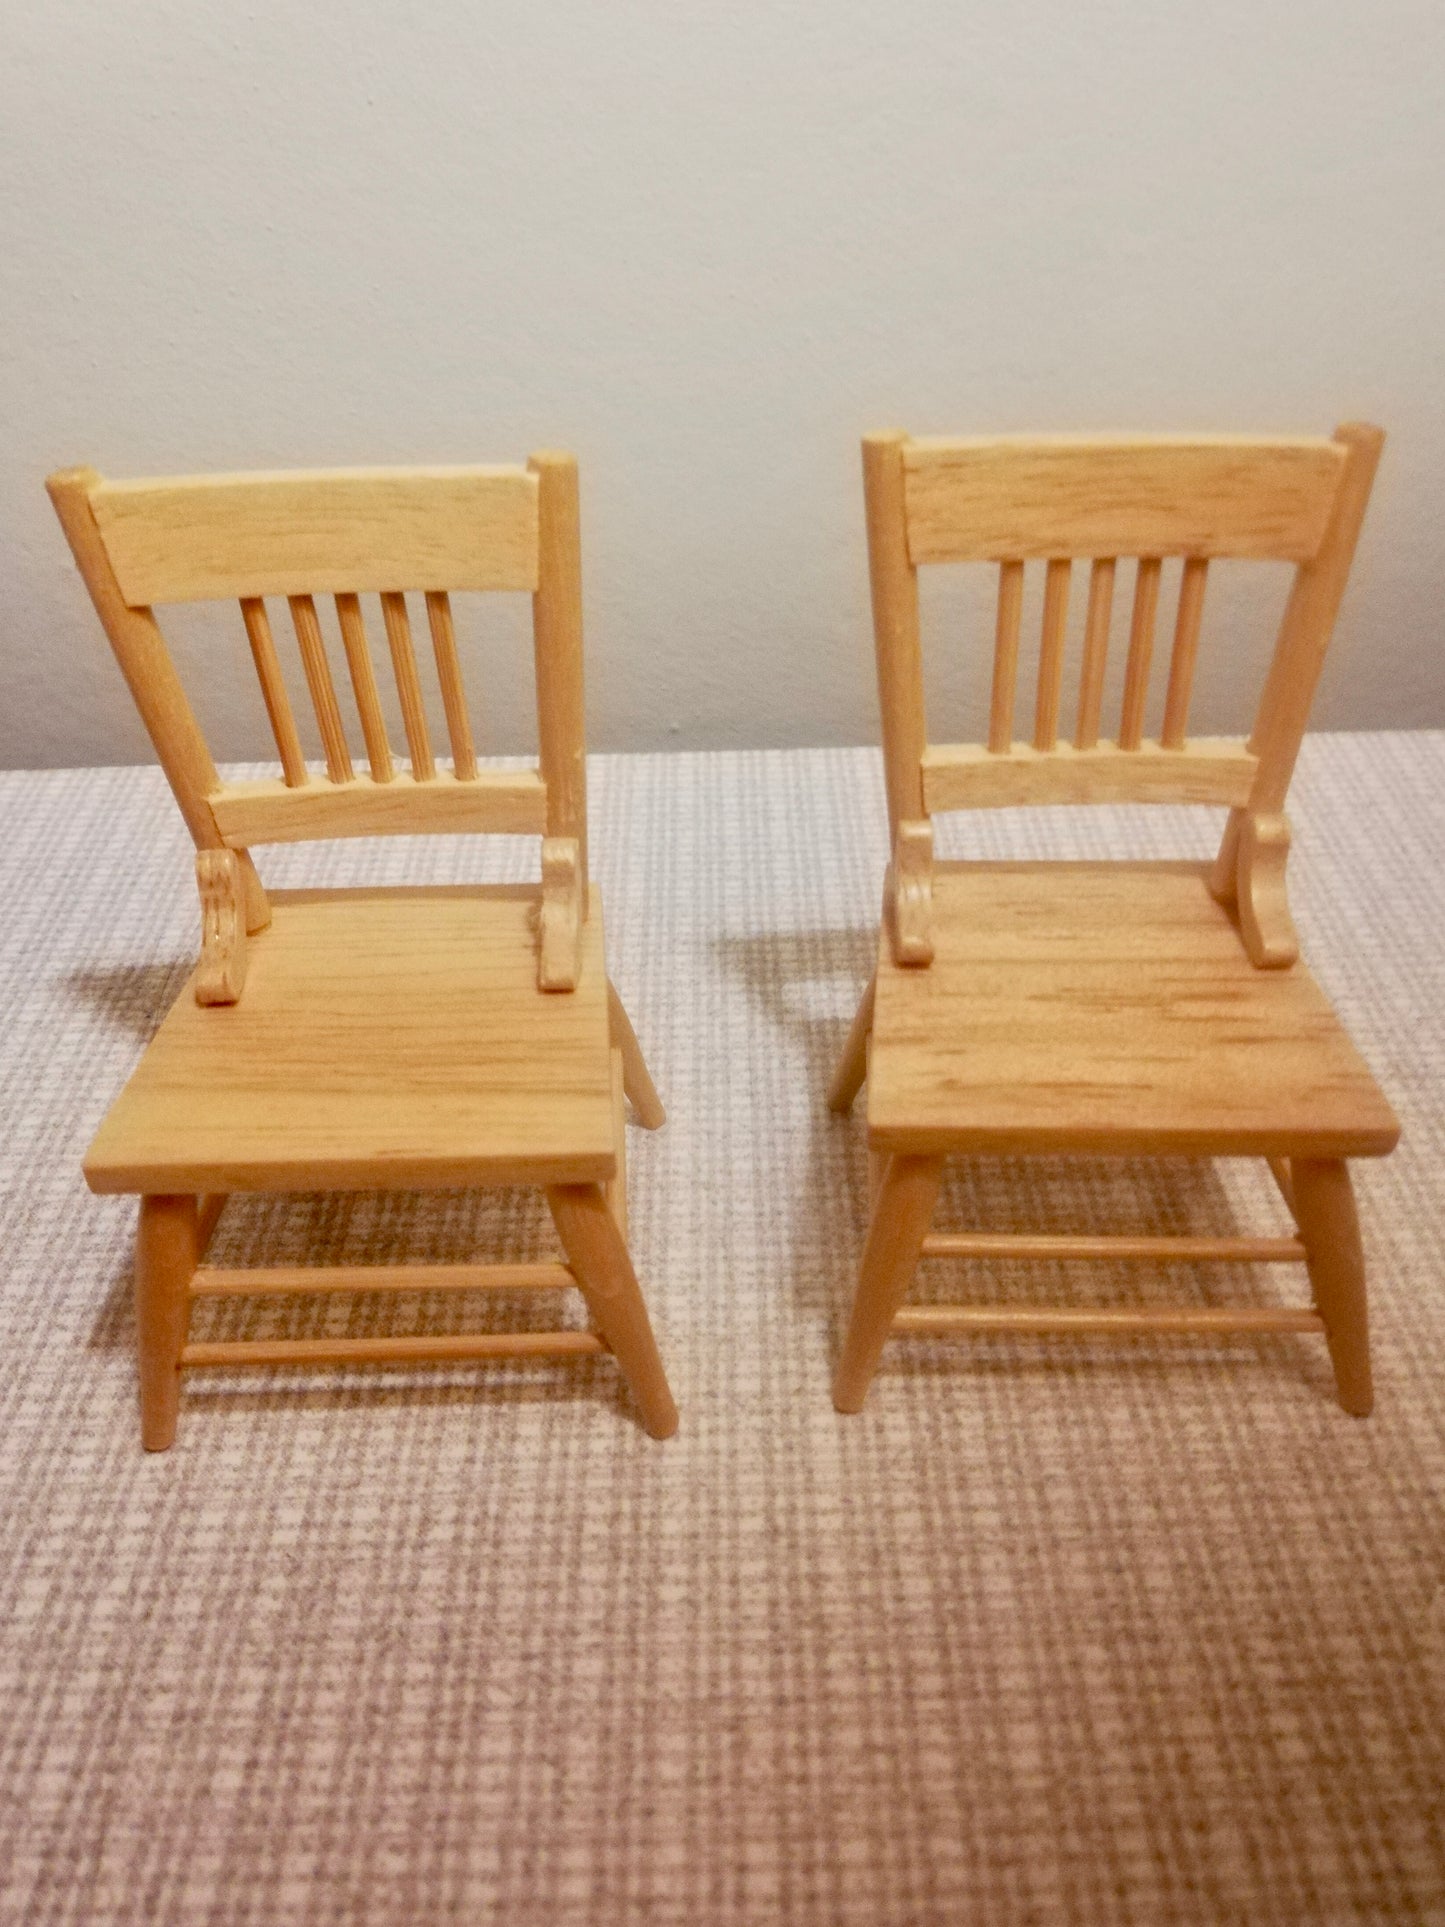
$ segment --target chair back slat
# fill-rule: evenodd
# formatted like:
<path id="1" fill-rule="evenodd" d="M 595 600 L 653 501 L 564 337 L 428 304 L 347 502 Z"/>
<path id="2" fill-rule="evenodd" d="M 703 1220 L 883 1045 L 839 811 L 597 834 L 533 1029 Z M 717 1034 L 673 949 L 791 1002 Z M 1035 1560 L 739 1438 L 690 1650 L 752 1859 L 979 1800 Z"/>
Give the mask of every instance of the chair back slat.
<path id="1" fill-rule="evenodd" d="M 303 752 L 264 601 L 259 597 L 241 598 L 241 610 L 268 717 L 288 788 L 304 787 L 309 780 Z"/>
<path id="2" fill-rule="evenodd" d="M 1156 621 L 1161 562 L 1159 557 L 1140 557 L 1138 565 L 1118 738 L 1119 748 L 1137 750 L 1142 740 Z"/>
<path id="3" fill-rule="evenodd" d="M 321 736 L 329 780 L 336 783 L 350 782 L 354 773 L 339 706 L 314 601 L 310 596 L 291 596 L 288 601 L 308 687 Z"/>
<path id="4" fill-rule="evenodd" d="M 1104 682 L 1106 670 L 1116 564 L 1114 557 L 1101 557 L 1094 561 L 1091 569 L 1074 746 L 1079 749 L 1091 748 L 1098 744 Z"/>
<path id="5" fill-rule="evenodd" d="M 452 753 L 454 774 L 460 780 L 475 779 L 477 768 L 472 733 L 462 681 L 449 598 L 445 591 L 427 591 L 425 599 L 437 670 Z"/>
<path id="6" fill-rule="evenodd" d="M 435 768 L 405 597 L 403 592 L 387 591 L 380 598 L 414 780 L 425 782 L 434 776 Z"/>
<path id="7" fill-rule="evenodd" d="M 1178 749 L 1184 745 L 1197 655 L 1209 560 L 1203 557 L 1188 557 L 1183 567 L 1160 741 L 1165 748 Z"/>
<path id="8" fill-rule="evenodd" d="M 1057 742 L 1066 625 L 1072 563 L 1066 558 L 1049 560 L 1046 576 L 1035 722 L 1034 747 L 1041 750 L 1051 749 Z"/>
<path id="9" fill-rule="evenodd" d="M 364 620 L 357 594 L 342 593 L 334 598 L 372 780 L 380 784 L 390 783 L 395 773 Z"/>
<path id="10" fill-rule="evenodd" d="M 1022 562 L 1007 561 L 1000 566 L 990 713 L 989 748 L 997 752 L 1007 752 L 1013 739 L 1024 574 Z"/>

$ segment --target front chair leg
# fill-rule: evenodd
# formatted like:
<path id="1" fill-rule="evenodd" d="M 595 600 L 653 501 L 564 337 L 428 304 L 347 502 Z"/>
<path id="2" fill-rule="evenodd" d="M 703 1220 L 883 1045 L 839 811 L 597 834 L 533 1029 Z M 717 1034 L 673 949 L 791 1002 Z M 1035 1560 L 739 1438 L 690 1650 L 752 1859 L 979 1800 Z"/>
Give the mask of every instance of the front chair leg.
<path id="1" fill-rule="evenodd" d="M 549 1187 L 546 1196 L 570 1265 L 586 1301 L 637 1400 L 647 1430 L 654 1438 L 667 1438 L 677 1430 L 678 1416 L 628 1251 L 601 1185 L 578 1184 Z"/>
<path id="2" fill-rule="evenodd" d="M 827 1102 L 831 1110 L 841 1113 L 849 1112 L 866 1077 L 868 1044 L 872 1029 L 876 986 L 876 972 L 863 995 L 853 1020 L 843 1052 L 828 1090 Z"/>
<path id="3" fill-rule="evenodd" d="M 189 1327 L 189 1288 L 199 1257 L 198 1205 L 194 1195 L 154 1195 L 141 1198 L 136 1253 L 135 1280 L 142 1443 L 147 1451 L 161 1451 L 173 1444 L 178 1418 L 181 1357 Z"/>
<path id="4" fill-rule="evenodd" d="M 609 978 L 608 991 L 611 1042 L 622 1054 L 625 1091 L 639 1123 L 647 1129 L 658 1129 L 666 1122 L 666 1113 L 652 1080 L 635 1033 L 619 994 Z"/>
<path id="5" fill-rule="evenodd" d="M 1318 1312 L 1324 1320 L 1340 1405 L 1352 1415 L 1368 1416 L 1373 1405 L 1363 1253 L 1348 1166 L 1341 1160 L 1292 1159 L 1291 1164 L 1293 1206 L 1306 1250 L 1308 1268 Z"/>
<path id="6" fill-rule="evenodd" d="M 874 1203 L 852 1314 L 834 1384 L 833 1401 L 838 1412 L 855 1413 L 861 1409 L 894 1318 L 910 1286 L 933 1215 L 942 1172 L 942 1158 L 895 1154 L 889 1158 Z"/>

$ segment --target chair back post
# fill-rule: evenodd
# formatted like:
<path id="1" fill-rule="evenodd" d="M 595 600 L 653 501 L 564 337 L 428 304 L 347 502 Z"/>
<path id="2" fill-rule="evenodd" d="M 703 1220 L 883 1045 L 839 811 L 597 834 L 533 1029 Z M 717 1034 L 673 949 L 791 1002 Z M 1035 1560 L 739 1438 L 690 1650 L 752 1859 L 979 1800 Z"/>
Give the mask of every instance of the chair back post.
<path id="1" fill-rule="evenodd" d="M 908 437 L 900 431 L 885 431 L 864 436 L 862 450 L 872 610 L 891 845 L 897 842 L 900 824 L 925 818 L 922 765 L 926 742 L 917 574 L 908 552 L 904 460 Z"/>
<path id="2" fill-rule="evenodd" d="M 531 455 L 527 468 L 538 478 L 539 552 L 533 616 L 540 769 L 546 792 L 546 838 L 575 840 L 580 912 L 585 916 L 587 896 L 587 818 L 579 486 L 576 456 L 567 453 L 544 451 Z"/>

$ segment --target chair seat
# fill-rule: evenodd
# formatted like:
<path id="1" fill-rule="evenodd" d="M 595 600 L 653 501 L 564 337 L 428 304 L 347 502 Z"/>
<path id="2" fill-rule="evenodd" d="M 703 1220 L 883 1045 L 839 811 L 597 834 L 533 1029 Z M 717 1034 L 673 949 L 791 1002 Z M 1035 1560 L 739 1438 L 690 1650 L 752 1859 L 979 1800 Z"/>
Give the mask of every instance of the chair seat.
<path id="1" fill-rule="evenodd" d="M 272 892 L 273 923 L 252 938 L 244 993 L 235 1006 L 199 1006 L 189 980 L 89 1149 L 84 1172 L 93 1191 L 157 1193 L 444 1187 L 489 1183 L 577 1183 L 610 1180 L 616 1170 L 607 991 L 600 898 L 592 891 L 579 984 L 573 992 L 545 993 L 536 988 L 536 886 Z"/>
<path id="2" fill-rule="evenodd" d="M 1006 1154 L 1060 1152 L 1341 1157 L 1381 1155 L 1394 1148 L 1400 1126 L 1304 962 L 1283 970 L 1259 970 L 1250 964 L 1229 913 L 1210 896 L 1201 864 L 939 864 L 934 877 L 934 963 L 918 970 L 894 965 L 885 935 L 880 948 L 868 1089 L 869 1142 L 884 1152 Z"/>

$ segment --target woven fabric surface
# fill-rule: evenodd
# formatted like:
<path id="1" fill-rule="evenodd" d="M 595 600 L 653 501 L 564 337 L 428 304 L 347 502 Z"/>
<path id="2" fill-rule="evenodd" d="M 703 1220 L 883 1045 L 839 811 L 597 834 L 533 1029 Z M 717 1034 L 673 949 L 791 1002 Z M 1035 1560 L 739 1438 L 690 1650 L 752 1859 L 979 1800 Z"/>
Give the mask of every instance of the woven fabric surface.
<path id="1" fill-rule="evenodd" d="M 138 1448 L 129 1281 L 134 1200 L 91 1198 L 79 1174 L 86 1142 L 192 964 L 197 921 L 185 835 L 159 775 L 140 769 L 4 774 L 0 1507 L 0 1919 L 14 1922 L 1053 1922 L 1342 1922 L 1445 1917 L 1445 734 L 1314 738 L 1295 787 L 1292 896 L 1307 955 L 1403 1119 L 1398 1153 L 1355 1169 L 1372 1290 L 1376 1416 L 1344 1417 L 1318 1339 L 893 1342 L 863 1414 L 837 1417 L 828 1388 L 862 1248 L 866 1174 L 861 1120 L 831 1117 L 822 1093 L 870 964 L 885 848 L 879 759 L 865 750 L 593 759 L 592 830 L 612 967 L 671 1115 L 661 1133 L 630 1132 L 633 1247 L 683 1421 L 670 1443 L 645 1437 L 609 1364 L 187 1376 L 176 1448 L 153 1458 Z M 942 1218 L 995 1229 L 1284 1230 L 1283 1207 L 1262 1166 L 1083 1162 L 966 1166 L 949 1179 Z M 525 1193 L 233 1204 L 215 1254 L 363 1260 L 528 1255 L 550 1249 L 543 1214 Z M 927 1267 L 923 1295 L 1295 1302 L 1307 1288 L 1293 1268 Z M 1105 810 L 952 819 L 950 854 L 1204 854 L 1219 831 L 1210 812 Z M 454 839 L 263 852 L 263 874 L 280 883 L 524 877 L 536 845 Z M 197 1328 L 234 1337 L 536 1319 L 536 1304 L 208 1305 Z"/>

